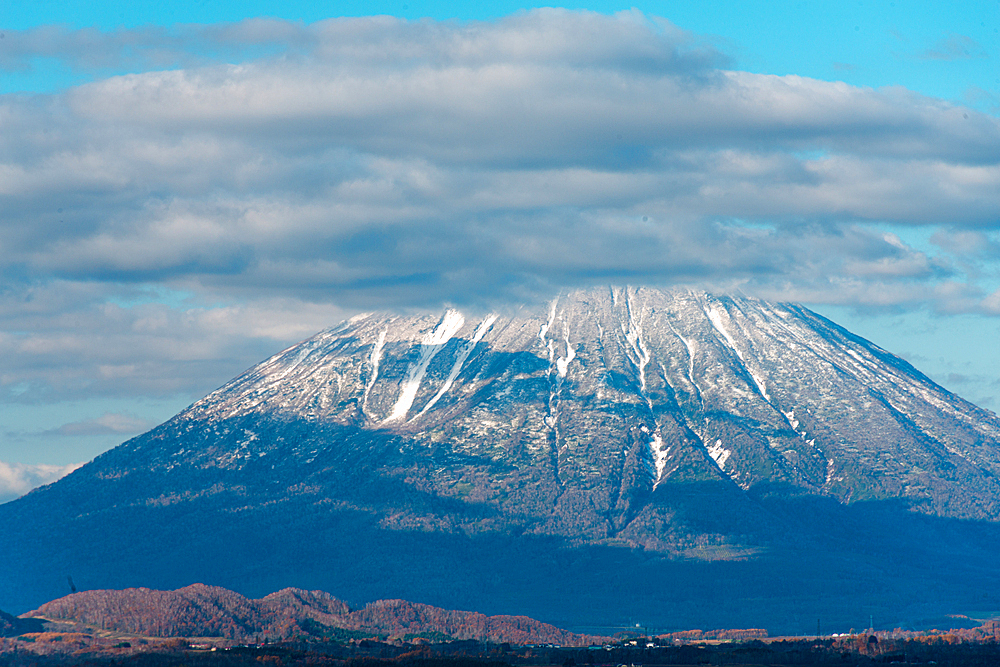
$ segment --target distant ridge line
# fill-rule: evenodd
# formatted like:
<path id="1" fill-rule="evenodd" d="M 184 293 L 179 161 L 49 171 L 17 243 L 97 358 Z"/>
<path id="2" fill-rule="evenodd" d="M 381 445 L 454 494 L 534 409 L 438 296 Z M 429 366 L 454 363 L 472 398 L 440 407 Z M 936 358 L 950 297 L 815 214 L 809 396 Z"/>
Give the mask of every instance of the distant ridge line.
<path id="1" fill-rule="evenodd" d="M 342 639 L 376 637 L 382 638 L 427 636 L 438 639 L 473 640 L 515 644 L 552 643 L 568 646 L 581 646 L 610 639 L 606 637 L 575 634 L 525 616 L 503 615 L 488 616 L 477 612 L 451 610 L 403 600 L 376 600 L 354 611 L 344 602 L 324 592 L 287 588 L 258 599 L 251 599 L 222 587 L 194 584 L 171 592 L 144 588 L 93 590 L 75 593 L 49 602 L 21 617 L 92 625 L 104 630 L 155 637 L 221 637 L 234 640 L 266 639 L 271 641 L 305 637 Z"/>

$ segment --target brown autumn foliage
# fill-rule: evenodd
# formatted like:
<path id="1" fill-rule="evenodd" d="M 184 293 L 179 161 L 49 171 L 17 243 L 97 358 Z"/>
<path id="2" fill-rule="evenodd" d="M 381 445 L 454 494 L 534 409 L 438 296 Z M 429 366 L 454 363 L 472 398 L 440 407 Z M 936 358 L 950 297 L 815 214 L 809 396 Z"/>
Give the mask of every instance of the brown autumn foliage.
<path id="1" fill-rule="evenodd" d="M 224 588 L 196 584 L 174 591 L 159 591 L 144 588 L 79 592 L 47 603 L 28 615 L 87 624 L 105 630 L 156 637 L 220 637 L 236 640 L 268 639 L 277 640 L 303 636 L 336 636 L 338 630 L 371 636 L 445 635 L 452 638 L 515 644 L 544 643 L 582 645 L 607 638 L 576 635 L 524 616 L 487 616 L 481 613 L 451 610 L 400 600 L 382 600 L 353 611 L 343 602 L 323 592 L 285 589 L 255 601 Z"/>
<path id="2" fill-rule="evenodd" d="M 676 640 L 683 641 L 716 640 L 739 640 L 767 638 L 769 635 L 767 629 L 751 628 L 745 629 L 720 629 L 705 631 L 696 629 L 658 635 L 657 639 L 672 641 Z"/>
<path id="3" fill-rule="evenodd" d="M 506 642 L 514 644 L 547 643 L 582 645 L 590 642 L 593 638 L 572 634 L 555 627 L 524 616 L 512 616 L 508 615 L 488 616 L 475 612 L 447 610 L 428 605 L 399 600 L 380 600 L 347 615 L 349 626 L 357 629 L 378 628 L 389 635 L 402 635 L 437 632 L 459 639 L 471 639 L 501 643 Z"/>

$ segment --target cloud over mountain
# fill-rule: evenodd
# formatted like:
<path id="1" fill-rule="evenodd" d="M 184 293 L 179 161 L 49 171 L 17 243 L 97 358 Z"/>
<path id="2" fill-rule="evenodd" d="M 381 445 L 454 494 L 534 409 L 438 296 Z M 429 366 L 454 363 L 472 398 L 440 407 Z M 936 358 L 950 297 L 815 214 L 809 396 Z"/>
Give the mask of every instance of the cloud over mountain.
<path id="1" fill-rule="evenodd" d="M 83 375 L 90 391 L 115 367 L 120 388 L 143 387 L 176 359 L 215 358 L 206 348 L 236 350 L 247 363 L 267 353 L 261 340 L 289 342 L 317 327 L 310 319 L 360 309 L 531 301 L 558 288 L 624 281 L 657 285 L 688 283 L 779 298 L 862 306 L 926 306 L 949 312 L 997 313 L 990 274 L 1000 208 L 1000 123 L 996 118 L 900 88 L 870 89 L 800 77 L 734 72 L 712 43 L 636 11 L 612 15 L 549 9 L 515 14 L 494 22 L 407 21 L 388 17 L 335 19 L 304 25 L 276 20 L 107 32 L 50 28 L 6 33 L 0 66 L 14 71 L 50 57 L 93 75 L 93 82 L 57 93 L 0 96 L 1 280 L 9 331 L 31 332 L 32 342 L 4 333 L 2 346 L 29 354 L 19 362 L 34 369 L 67 355 L 73 344 L 38 349 L 51 335 L 91 346 L 39 390 L 55 397 L 68 376 Z M 142 358 L 113 343 L 125 331 L 168 320 L 163 338 L 137 338 L 153 355 Z M 184 307 L 162 302 L 122 308 L 120 295 L 152 287 L 187 297 Z M 274 312 L 307 313 L 300 333 L 260 338 L 251 332 L 275 323 Z M 941 243 L 918 248 L 885 229 L 934 228 Z M 212 387 L 203 368 L 196 379 L 163 380 L 175 390 Z M 165 367 L 139 372 L 164 349 Z M 3 383 L 14 388 L 25 380 L 13 369 Z M 42 293 L 64 303 L 32 303 Z M 117 67 L 135 73 L 107 77 Z"/>
<path id="2" fill-rule="evenodd" d="M 770 76 L 718 69 L 724 57 L 668 23 L 632 12 L 613 16 L 541 9 L 492 23 L 408 22 L 384 17 L 332 20 L 305 27 L 273 21 L 239 24 L 187 36 L 188 42 L 281 44 L 279 56 L 111 77 L 54 96 L 8 97 L 3 103 L 6 131 L 0 151 L 5 173 L 7 273 L 132 282 L 187 279 L 229 291 L 249 289 L 307 298 L 324 289 L 341 303 L 366 303 L 386 285 L 397 303 L 505 297 L 544 283 L 572 284 L 627 275 L 638 281 L 708 280 L 841 291 L 842 282 L 907 284 L 949 274 L 926 256 L 865 227 L 868 222 L 992 229 L 1000 212 L 1000 124 L 996 119 L 900 89 L 874 90 L 792 76 Z M 114 46 L 129 41 L 116 33 L 102 36 Z M 133 38 L 163 40 L 140 30 Z"/>

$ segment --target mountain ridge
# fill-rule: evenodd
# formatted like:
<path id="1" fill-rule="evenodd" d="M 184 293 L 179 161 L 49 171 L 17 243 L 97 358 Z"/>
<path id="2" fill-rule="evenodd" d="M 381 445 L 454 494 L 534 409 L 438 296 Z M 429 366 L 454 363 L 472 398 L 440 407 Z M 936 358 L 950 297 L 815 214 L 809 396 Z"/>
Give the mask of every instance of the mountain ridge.
<path id="1" fill-rule="evenodd" d="M 497 615 L 489 616 L 475 612 L 449 610 L 403 600 L 379 600 L 353 610 L 345 603 L 324 592 L 287 588 L 258 599 L 250 599 L 222 587 L 193 584 L 174 591 L 162 591 L 143 588 L 78 592 L 46 603 L 37 609 L 22 615 L 25 624 L 42 619 L 59 622 L 81 623 L 116 632 L 153 637 L 219 637 L 239 641 L 277 641 L 302 637 L 321 638 L 331 636 L 340 638 L 429 636 L 512 644 L 553 643 L 568 645 L 585 645 L 608 638 L 575 634 L 524 616 Z"/>

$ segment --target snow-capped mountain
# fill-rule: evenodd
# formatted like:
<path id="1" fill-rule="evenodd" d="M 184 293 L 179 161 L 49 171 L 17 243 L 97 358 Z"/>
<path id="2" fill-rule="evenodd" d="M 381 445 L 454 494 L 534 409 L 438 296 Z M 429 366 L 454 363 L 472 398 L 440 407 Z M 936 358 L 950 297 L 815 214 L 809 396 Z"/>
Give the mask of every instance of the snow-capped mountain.
<path id="1" fill-rule="evenodd" d="M 668 625 L 684 607 L 690 620 L 747 625 L 733 600 L 758 599 L 757 613 L 775 618 L 803 604 L 803 614 L 845 615 L 851 604 L 884 604 L 897 615 L 926 603 L 972 604 L 939 563 L 956 557 L 987 579 L 1000 579 L 1000 569 L 989 565 L 1000 517 L 1000 419 L 941 388 L 900 359 L 800 306 L 685 291 L 611 288 L 561 295 L 541 310 L 473 315 L 452 310 L 428 316 L 362 315 L 294 346 L 251 369 L 163 425 L 107 453 L 59 483 L 0 508 L 0 528 L 18 534 L 16 553 L 36 575 L 40 563 L 94 573 L 94 587 L 173 586 L 205 580 L 252 594 L 288 585 L 322 588 L 343 597 L 399 597 L 496 613 L 527 613 L 550 621 L 612 625 L 635 613 Z M 94 549 L 72 543 L 52 551 L 47 540 L 18 533 L 18 520 L 55 512 L 61 533 L 96 530 Z M 29 577 L 4 593 L 38 603 L 39 580 Z M 170 535 L 156 550 L 136 539 L 145 529 Z M 892 590 L 895 601 L 856 602 L 872 588 Z M 109 569 L 101 557 L 117 549 L 125 566 Z M 909 584 L 947 588 L 923 600 Z M 711 619 L 693 599 L 708 601 L 725 619 Z M 815 566 L 844 581 L 833 591 Z"/>

